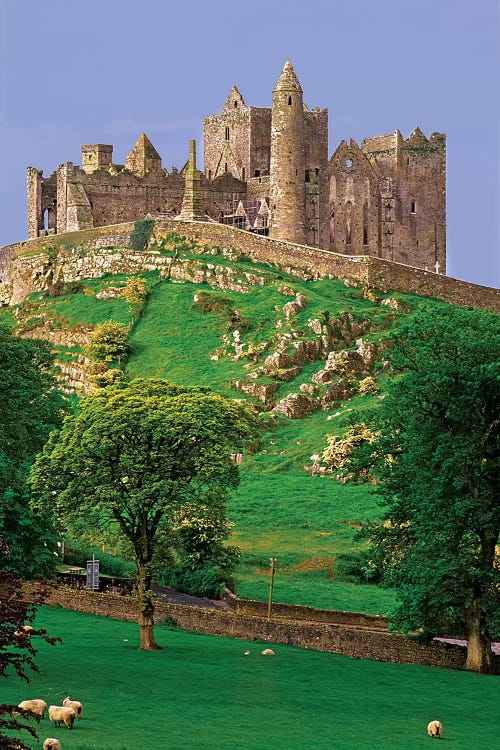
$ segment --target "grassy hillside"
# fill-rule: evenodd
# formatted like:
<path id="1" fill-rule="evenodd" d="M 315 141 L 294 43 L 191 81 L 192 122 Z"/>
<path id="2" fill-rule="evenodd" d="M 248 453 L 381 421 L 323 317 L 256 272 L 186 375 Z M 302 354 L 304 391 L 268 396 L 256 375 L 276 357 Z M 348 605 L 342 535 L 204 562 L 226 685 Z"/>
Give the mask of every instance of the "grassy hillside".
<path id="1" fill-rule="evenodd" d="M 262 644 L 191 633 L 160 626 L 156 628 L 158 641 L 164 650 L 153 652 L 138 651 L 138 625 L 44 606 L 39 612 L 38 623 L 64 642 L 54 647 L 41 642 L 36 662 L 40 669 L 29 686 L 13 676 L 0 682 L 0 702 L 14 703 L 37 696 L 54 705 L 67 695 L 84 703 L 83 717 L 72 730 L 54 728 L 46 716 L 40 726 L 40 738 L 57 737 L 65 750 L 100 750 L 149 747 L 182 749 L 260 750 L 264 748 L 364 750 L 416 750 L 432 744 L 425 731 L 429 721 L 439 719 L 443 725 L 443 741 L 457 750 L 486 750 L 497 746 L 499 723 L 495 677 L 441 669 L 381 663 L 281 645 L 274 647 L 275 657 L 261 656 Z"/>
<path id="2" fill-rule="evenodd" d="M 172 274 L 169 279 L 152 272 L 142 274 L 148 285 L 148 298 L 134 310 L 121 295 L 127 276 L 107 276 L 64 287 L 54 296 L 35 294 L 4 316 L 26 334 L 46 336 L 49 329 L 69 334 L 66 342 L 59 337 L 54 345 L 59 362 L 71 361 L 83 350 L 77 334 L 90 332 L 95 325 L 111 319 L 129 325 L 130 356 L 124 367 L 127 376 L 162 377 L 183 385 L 205 384 L 223 395 L 247 399 L 266 414 L 280 400 L 298 392 L 322 407 L 295 420 L 278 412 L 270 422 L 259 453 L 244 456 L 241 466 L 241 485 L 230 501 L 229 515 L 234 524 L 234 540 L 244 549 L 237 590 L 241 596 L 266 599 L 270 555 L 278 559 L 275 600 L 333 608 L 362 610 L 370 613 L 391 611 L 393 597 L 392 592 L 339 579 L 335 557 L 360 545 L 353 540 L 357 528 L 364 520 L 376 518 L 379 509 L 367 485 L 342 484 L 329 476 L 311 476 L 311 456 L 325 450 L 327 434 L 342 434 L 352 410 L 361 412 L 376 408 L 389 374 L 384 364 L 384 348 L 399 320 L 423 305 L 447 305 L 397 293 L 375 295 L 333 279 L 309 280 L 213 250 L 209 253 L 176 242 L 161 246 L 161 253 L 172 256 Z M 325 367 L 326 351 L 355 353 L 361 337 L 365 347 L 373 346 L 376 356 L 368 368 L 380 392 L 360 396 L 359 383 L 367 372 L 336 373 L 333 382 L 348 382 L 349 396 L 328 398 L 329 384 L 310 380 Z M 297 352 L 308 350 L 303 362 L 297 360 Z"/>

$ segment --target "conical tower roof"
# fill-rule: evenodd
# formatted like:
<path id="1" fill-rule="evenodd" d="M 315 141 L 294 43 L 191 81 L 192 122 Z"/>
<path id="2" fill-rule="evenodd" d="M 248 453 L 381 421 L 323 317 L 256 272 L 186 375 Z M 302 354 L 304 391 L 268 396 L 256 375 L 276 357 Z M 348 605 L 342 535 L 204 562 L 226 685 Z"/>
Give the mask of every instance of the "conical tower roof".
<path id="1" fill-rule="evenodd" d="M 145 133 L 143 132 L 139 137 L 137 141 L 130 151 L 127 158 L 130 157 L 136 158 L 141 157 L 145 159 L 156 161 L 161 161 L 161 158 L 157 151 Z"/>
<path id="2" fill-rule="evenodd" d="M 289 59 L 287 59 L 279 78 L 275 86 L 274 91 L 283 90 L 290 91 L 288 90 L 299 91 L 302 93 L 302 89 L 299 80 Z"/>
<path id="3" fill-rule="evenodd" d="M 141 178 L 151 171 L 158 172 L 161 168 L 161 158 L 160 156 L 145 133 L 142 133 L 135 144 L 130 151 L 126 158 L 125 167 L 132 173 Z"/>

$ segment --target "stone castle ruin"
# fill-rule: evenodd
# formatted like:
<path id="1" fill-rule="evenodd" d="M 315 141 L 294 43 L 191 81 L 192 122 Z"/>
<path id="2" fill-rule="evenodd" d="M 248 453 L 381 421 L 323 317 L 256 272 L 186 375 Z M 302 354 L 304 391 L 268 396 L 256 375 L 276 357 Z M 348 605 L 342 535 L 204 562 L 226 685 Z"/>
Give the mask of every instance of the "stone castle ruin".
<path id="1" fill-rule="evenodd" d="M 428 139 L 417 126 L 405 140 L 400 132 L 363 139 L 360 147 L 354 140 L 341 142 L 329 160 L 328 155 L 328 110 L 308 107 L 303 103 L 303 92 L 292 65 L 287 60 L 273 91 L 271 109 L 248 106 L 236 86 L 231 89 L 220 113 L 204 118 L 204 173 L 197 169 L 195 145 L 192 141 L 188 163 L 180 170 L 163 168 L 161 157 L 143 132 L 121 166 L 112 162 L 113 146 L 104 144 L 82 145 L 82 166 L 66 162 L 47 178 L 36 168 L 28 167 L 28 238 L 152 218 L 213 221 L 277 239 L 352 256 L 367 255 L 441 273 L 446 271 L 446 139 L 443 133 L 432 133 Z"/>

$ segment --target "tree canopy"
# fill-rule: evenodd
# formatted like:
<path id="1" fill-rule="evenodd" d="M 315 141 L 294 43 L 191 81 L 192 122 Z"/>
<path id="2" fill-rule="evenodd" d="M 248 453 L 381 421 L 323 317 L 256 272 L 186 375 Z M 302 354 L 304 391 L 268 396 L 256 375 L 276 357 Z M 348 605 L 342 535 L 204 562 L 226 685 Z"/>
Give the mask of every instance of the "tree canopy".
<path id="1" fill-rule="evenodd" d="M 36 654 L 32 639 L 36 636 L 53 645 L 61 639 L 49 637 L 45 630 L 34 627 L 36 608 L 43 601 L 46 592 L 40 588 L 33 592 L 30 603 L 26 600 L 21 583 L 13 574 L 5 570 L 0 570 L 0 677 L 6 678 L 13 672 L 24 681 L 29 682 L 28 675 L 30 671 L 38 671 L 34 658 Z M 37 734 L 33 727 L 23 721 L 31 716 L 29 712 L 18 709 L 16 705 L 0 704 L 0 749 L 5 750 L 30 750 L 17 733 L 24 730 L 36 739 Z M 0 539 L 0 548 L 7 557 L 10 553 L 10 548 Z M 18 716 L 12 715 L 17 708 Z"/>
<path id="2" fill-rule="evenodd" d="M 181 508 L 189 508 L 190 504 L 222 510 L 229 492 L 239 481 L 238 470 L 230 455 L 243 449 L 244 443 L 254 435 L 257 423 L 245 406 L 217 395 L 204 388 L 183 388 L 161 380 L 136 379 L 128 383 L 120 383 L 88 397 L 83 401 L 80 414 L 66 419 L 60 432 L 52 436 L 35 463 L 31 477 L 32 498 L 36 508 L 52 507 L 60 517 L 87 524 L 107 524 L 113 519 L 134 550 L 140 602 L 141 649 L 155 648 L 153 629 L 153 606 L 150 594 L 152 561 L 158 545 L 169 533 Z"/>
<path id="3" fill-rule="evenodd" d="M 37 573 L 48 573 L 53 568 L 56 537 L 50 519 L 33 513 L 27 502 L 25 482 L 32 461 L 47 439 L 49 434 L 62 420 L 63 399 L 60 392 L 56 390 L 53 372 L 53 359 L 49 345 L 42 341 L 17 338 L 6 326 L 0 326 L 0 533 L 10 551 L 8 557 L 0 552 L 0 566 L 28 579 Z"/>
<path id="4" fill-rule="evenodd" d="M 400 327 L 394 347 L 393 364 L 399 374 L 390 384 L 388 397 L 382 401 L 376 427 L 379 437 L 371 446 L 385 511 L 384 523 L 367 528 L 377 557 L 384 567 L 386 580 L 399 590 L 399 606 L 394 622 L 403 632 L 420 629 L 436 635 L 464 632 L 468 641 L 467 669 L 488 672 L 491 668 L 491 636 L 500 634 L 500 563 L 495 551 L 500 531 L 499 455 L 500 391 L 500 332 L 498 315 L 478 311 L 460 310 L 450 306 L 439 310 L 422 312 Z"/>

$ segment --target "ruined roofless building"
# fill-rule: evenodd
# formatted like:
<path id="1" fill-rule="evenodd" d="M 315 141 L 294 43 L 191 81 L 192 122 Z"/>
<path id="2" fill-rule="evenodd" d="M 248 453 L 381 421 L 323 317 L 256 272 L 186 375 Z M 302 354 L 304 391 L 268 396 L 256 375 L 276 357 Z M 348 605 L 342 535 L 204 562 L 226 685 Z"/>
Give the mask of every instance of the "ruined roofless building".
<path id="1" fill-rule="evenodd" d="M 128 154 L 124 165 L 112 163 L 113 146 L 96 144 L 82 146 L 82 167 L 67 162 L 46 179 L 39 169 L 28 167 L 28 237 L 78 230 L 152 217 L 173 217 L 220 222 L 279 239 L 350 255 L 370 255 L 442 273 L 446 270 L 446 141 L 444 133 L 433 133 L 428 139 L 417 126 L 405 140 L 400 131 L 364 139 L 360 146 L 353 140 L 341 142 L 329 160 L 328 155 L 328 111 L 304 105 L 302 88 L 291 63 L 287 60 L 274 88 L 271 108 L 249 107 L 236 87 L 231 88 L 220 113 L 204 118 L 204 173 L 197 169 L 194 143 L 190 149 L 190 158 L 182 170 L 162 168 L 162 159 L 144 132 Z"/>

